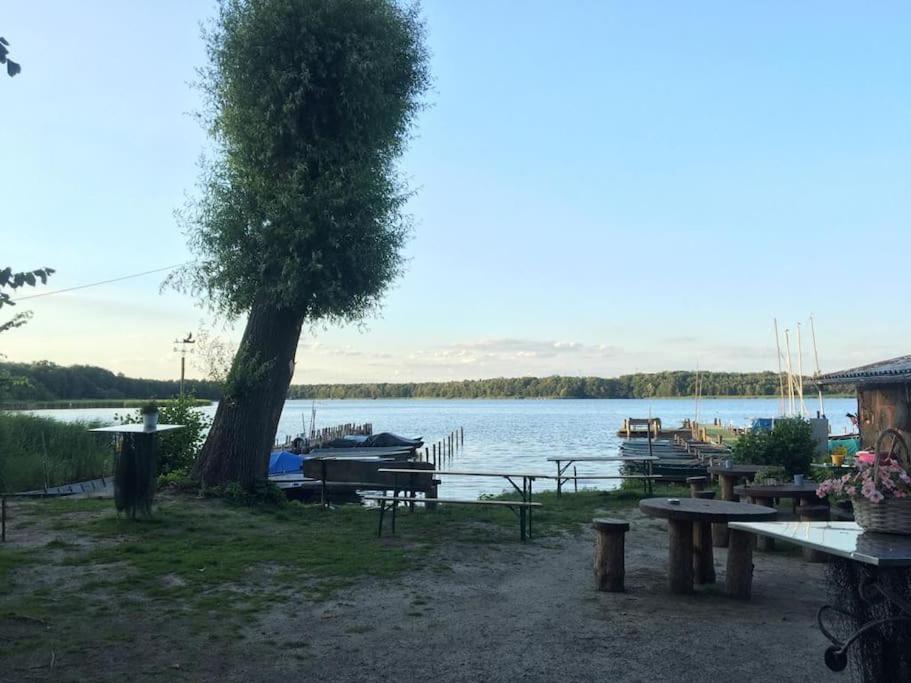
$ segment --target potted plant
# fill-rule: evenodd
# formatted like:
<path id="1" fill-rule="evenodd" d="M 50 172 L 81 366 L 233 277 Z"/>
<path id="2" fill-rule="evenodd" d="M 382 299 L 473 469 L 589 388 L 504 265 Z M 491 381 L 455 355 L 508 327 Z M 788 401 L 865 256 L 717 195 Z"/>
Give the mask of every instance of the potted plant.
<path id="1" fill-rule="evenodd" d="M 153 400 L 141 406 L 140 412 L 142 416 L 144 429 L 149 430 L 153 430 L 157 427 L 159 415 L 159 407 L 156 402 Z"/>
<path id="2" fill-rule="evenodd" d="M 878 439 L 873 463 L 857 460 L 857 471 L 824 481 L 817 487 L 817 496 L 822 497 L 831 496 L 837 499 L 849 499 L 853 505 L 856 522 L 867 531 L 911 535 L 911 476 L 895 451 L 897 443 L 901 445 L 907 458 L 907 446 L 899 433 L 890 429 L 883 432 Z M 887 453 L 880 450 L 881 441 L 887 433 L 893 435 L 893 446 Z"/>

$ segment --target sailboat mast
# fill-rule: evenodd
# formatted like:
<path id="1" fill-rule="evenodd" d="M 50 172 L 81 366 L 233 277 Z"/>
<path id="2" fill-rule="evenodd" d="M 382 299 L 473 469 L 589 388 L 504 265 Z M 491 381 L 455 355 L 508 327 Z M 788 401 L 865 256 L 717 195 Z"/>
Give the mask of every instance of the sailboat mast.
<path id="1" fill-rule="evenodd" d="M 792 416 L 795 414 L 794 395 L 794 384 L 792 370 L 792 365 L 790 344 L 789 329 L 785 329 L 784 333 L 786 344 L 786 349 L 787 353 L 786 360 L 788 391 L 788 416 Z"/>
<path id="2" fill-rule="evenodd" d="M 818 354 L 815 331 L 815 324 L 814 317 L 811 313 L 810 319 L 812 340 L 815 360 L 815 374 L 817 378 L 821 373 Z M 825 409 L 822 388 L 817 384 L 819 407 L 821 416 L 825 417 Z"/>
<path id="3" fill-rule="evenodd" d="M 784 384 L 782 374 L 781 352 L 780 345 L 779 332 L 777 322 L 777 318 L 773 318 L 776 344 L 776 355 L 778 370 L 779 394 L 779 415 L 785 415 L 785 395 Z"/>
<path id="4" fill-rule="evenodd" d="M 803 387 L 802 353 L 801 330 L 801 324 L 799 321 L 797 324 L 798 366 L 798 370 L 797 387 L 798 391 L 800 415 L 805 417 L 807 412 L 804 400 Z"/>

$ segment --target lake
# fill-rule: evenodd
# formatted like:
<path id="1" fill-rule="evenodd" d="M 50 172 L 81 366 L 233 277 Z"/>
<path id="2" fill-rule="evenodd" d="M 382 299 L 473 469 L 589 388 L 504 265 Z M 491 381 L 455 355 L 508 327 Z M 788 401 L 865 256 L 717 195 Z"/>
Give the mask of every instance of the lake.
<path id="1" fill-rule="evenodd" d="M 684 418 L 693 418 L 695 407 L 693 399 L 539 400 L 424 400 L 402 399 L 363 400 L 316 400 L 316 423 L 318 428 L 347 423 L 372 422 L 375 432 L 389 431 L 408 437 L 422 436 L 429 445 L 462 426 L 465 431 L 465 448 L 457 454 L 450 469 L 514 471 L 553 474 L 556 467 L 545 459 L 557 455 L 595 456 L 616 455 L 620 440 L 616 435 L 625 417 L 660 417 L 665 427 L 677 427 Z M 780 405 L 775 398 L 725 398 L 700 400 L 700 422 L 707 423 L 718 417 L 725 425 L 745 426 L 751 418 L 775 416 Z M 445 477 L 440 492 L 441 497 L 458 497 L 501 492 L 505 486 L 502 478 Z M 279 439 L 302 432 L 302 417 L 309 423 L 312 403 L 308 400 L 286 401 L 278 428 Z M 124 409 L 29 410 L 33 414 L 47 416 L 66 421 L 95 419 L 113 423 L 113 414 L 131 412 Z M 854 398 L 828 398 L 825 410 L 830 417 L 832 433 L 844 433 L 851 430 L 846 414 L 857 412 Z M 579 463 L 579 474 L 611 474 L 617 471 L 617 464 Z M 590 487 L 609 488 L 616 486 L 614 481 L 590 481 Z M 542 480 L 535 484 L 536 489 L 553 488 L 553 482 Z M 214 416 L 215 405 L 199 409 Z M 808 409 L 815 411 L 816 401 L 807 400 Z"/>

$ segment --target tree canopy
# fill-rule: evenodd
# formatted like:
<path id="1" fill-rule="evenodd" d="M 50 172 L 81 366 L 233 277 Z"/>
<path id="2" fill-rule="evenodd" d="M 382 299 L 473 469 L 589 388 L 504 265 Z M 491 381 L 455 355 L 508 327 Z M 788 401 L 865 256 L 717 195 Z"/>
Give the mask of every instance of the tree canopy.
<path id="1" fill-rule="evenodd" d="M 379 0 L 222 0 L 216 24 L 206 33 L 209 66 L 202 71 L 201 85 L 209 105 L 203 115 L 219 151 L 204 170 L 200 200 L 190 209 L 191 245 L 201 259 L 188 276 L 190 284 L 231 316 L 248 311 L 258 295 L 266 295 L 275 306 L 292 309 L 308 319 L 353 320 L 371 310 L 400 270 L 399 254 L 409 225 L 401 210 L 408 191 L 394 166 L 421 105 L 419 96 L 429 84 L 422 28 L 415 8 Z"/>

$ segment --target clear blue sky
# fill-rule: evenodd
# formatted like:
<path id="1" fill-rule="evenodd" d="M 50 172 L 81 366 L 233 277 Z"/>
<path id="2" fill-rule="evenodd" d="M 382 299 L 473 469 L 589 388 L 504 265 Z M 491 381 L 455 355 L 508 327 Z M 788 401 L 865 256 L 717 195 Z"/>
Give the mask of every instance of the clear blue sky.
<path id="1" fill-rule="evenodd" d="M 389 295 L 382 316 L 366 326 L 308 331 L 299 349 L 296 382 L 431 379 L 550 373 L 611 375 L 629 371 L 689 368 L 748 370 L 774 367 L 773 315 L 789 327 L 815 313 L 823 370 L 911 352 L 907 265 L 911 234 L 911 4 L 904 2 L 497 2 L 436 0 L 424 2 L 435 84 L 402 167 L 418 191 L 409 208 L 416 222 L 406 274 Z M 173 213 L 194 190 L 197 158 L 208 143 L 192 115 L 199 97 L 188 85 L 204 59 L 198 24 L 214 12 L 211 1 L 3 3 L 0 29 L 24 71 L 14 79 L 0 78 L 0 199 L 5 265 L 56 267 L 50 290 L 181 263 L 190 257 Z M 27 302 L 36 315 L 28 326 L 2 336 L 0 350 L 10 359 L 97 364 L 133 375 L 171 377 L 177 365 L 170 341 L 210 317 L 183 295 L 158 290 L 162 275 Z"/>

